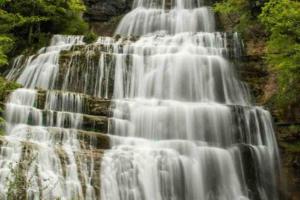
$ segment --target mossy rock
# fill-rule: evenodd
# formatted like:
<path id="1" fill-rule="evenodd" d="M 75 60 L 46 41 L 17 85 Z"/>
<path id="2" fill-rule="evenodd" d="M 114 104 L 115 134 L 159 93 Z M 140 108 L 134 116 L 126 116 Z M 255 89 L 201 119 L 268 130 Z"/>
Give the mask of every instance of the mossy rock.
<path id="1" fill-rule="evenodd" d="M 15 82 L 11 81 L 7 81 L 4 77 L 0 77 L 0 102 L 4 102 L 9 93 L 10 92 L 17 89 L 22 87 L 23 86 Z"/>
<path id="2" fill-rule="evenodd" d="M 4 136 L 6 134 L 5 130 L 6 124 L 6 120 L 5 122 L 4 118 L 0 117 L 0 136 Z"/>
<path id="3" fill-rule="evenodd" d="M 91 31 L 92 32 L 88 32 L 84 37 L 83 41 L 88 44 L 92 43 L 96 41 L 98 37 L 98 35 Z"/>
<path id="4" fill-rule="evenodd" d="M 291 125 L 293 126 L 281 127 L 277 128 L 279 145 L 285 152 L 294 153 L 300 153 L 300 126 L 298 125 Z"/>

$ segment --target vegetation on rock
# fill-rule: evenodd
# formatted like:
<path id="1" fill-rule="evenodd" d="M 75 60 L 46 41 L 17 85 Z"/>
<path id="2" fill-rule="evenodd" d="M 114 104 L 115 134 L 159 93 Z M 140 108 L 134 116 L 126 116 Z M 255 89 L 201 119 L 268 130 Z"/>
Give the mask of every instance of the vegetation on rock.
<path id="1" fill-rule="evenodd" d="M 15 164 L 17 166 L 13 167 L 13 163 L 10 167 L 10 173 L 13 175 L 7 180 L 8 182 L 8 193 L 7 200 L 29 200 L 30 198 L 26 191 L 31 187 L 33 186 L 34 173 L 37 173 L 37 165 L 35 164 L 36 156 L 32 154 L 31 148 L 29 144 L 25 144 L 23 148 L 23 159 Z M 33 174 L 29 174 L 31 173 L 25 169 L 29 169 L 27 168 L 32 167 L 33 170 Z M 44 191 L 40 191 L 38 192 L 42 192 Z"/>
<path id="2" fill-rule="evenodd" d="M 96 41 L 98 36 L 97 37 L 97 33 L 96 35 L 95 33 L 91 31 L 92 32 L 88 32 L 85 36 L 84 34 L 84 38 L 83 41 L 88 44 L 92 43 Z"/>
<path id="3" fill-rule="evenodd" d="M 1 105 L 0 106 L 0 136 L 3 135 L 5 135 L 6 122 L 4 118 L 1 116 L 3 116 L 4 108 L 2 108 L 2 106 L 10 92 L 16 89 L 21 87 L 21 85 L 15 82 L 5 80 L 4 78 L 0 76 L 0 104 L 3 104 Z"/>
<path id="4" fill-rule="evenodd" d="M 260 22 L 264 25 L 269 34 L 267 45 L 267 54 L 266 59 L 278 74 L 278 79 L 279 89 L 277 97 L 277 101 L 279 105 L 283 106 L 296 105 L 300 100 L 300 1 L 284 0 L 272 0 L 265 4 L 259 17 Z"/>
<path id="5" fill-rule="evenodd" d="M 21 87 L 21 85 L 15 82 L 5 80 L 3 77 L 0 77 L 0 102 L 4 102 L 6 97 L 7 97 L 8 92 L 9 92 Z"/>
<path id="6" fill-rule="evenodd" d="M 297 110 L 297 105 L 300 100 L 300 2 L 295 0 L 224 0 L 215 4 L 215 11 L 225 18 L 227 23 L 232 30 L 241 32 L 246 40 L 254 40 L 257 46 L 263 42 L 264 48 L 260 54 L 264 57 L 268 67 L 268 71 L 276 75 L 278 89 L 272 101 L 276 107 L 281 109 L 281 113 L 292 112 L 288 117 L 284 116 L 285 120 L 295 121 L 299 118 Z"/>

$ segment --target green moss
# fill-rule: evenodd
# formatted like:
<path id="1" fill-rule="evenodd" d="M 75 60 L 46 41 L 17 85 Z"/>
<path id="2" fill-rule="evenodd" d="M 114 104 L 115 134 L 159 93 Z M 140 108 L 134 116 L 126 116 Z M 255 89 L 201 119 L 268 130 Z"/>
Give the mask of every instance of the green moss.
<path id="1" fill-rule="evenodd" d="M 15 82 L 5 80 L 3 77 L 0 77 L 0 102 L 4 103 L 4 102 L 9 94 L 9 92 L 10 92 L 16 89 L 21 87 L 21 85 Z M 3 116 L 1 117 L 0 118 L 0 136 L 5 135 L 5 130 L 6 122 Z M 3 107 L 2 109 L 0 106 L 0 116 L 4 113 Z M 2 103 L 1 105 L 3 105 Z"/>
<path id="2" fill-rule="evenodd" d="M 279 134 L 278 137 L 279 135 L 278 141 L 279 139 L 279 144 L 281 147 L 285 152 L 296 153 L 300 153 L 300 126 L 298 125 L 292 125 L 290 126 L 286 126 L 280 127 L 279 126 L 277 130 Z"/>
<path id="3" fill-rule="evenodd" d="M 21 87 L 21 85 L 15 82 L 9 81 L 8 82 L 5 78 L 1 77 L 0 78 L 0 102 L 4 102 L 6 97 L 7 97 L 8 93 L 8 92 L 12 91 Z"/>
<path id="4" fill-rule="evenodd" d="M 6 134 L 5 130 L 6 122 L 1 116 L 0 119 L 0 136 L 2 136 Z"/>
<path id="5" fill-rule="evenodd" d="M 288 129 L 289 133 L 292 134 L 296 134 L 300 133 L 300 126 L 292 125 L 293 126 L 289 126 Z"/>
<path id="6" fill-rule="evenodd" d="M 280 142 L 279 144 L 286 152 L 295 153 L 300 153 L 300 141 L 294 143 L 290 143 Z"/>

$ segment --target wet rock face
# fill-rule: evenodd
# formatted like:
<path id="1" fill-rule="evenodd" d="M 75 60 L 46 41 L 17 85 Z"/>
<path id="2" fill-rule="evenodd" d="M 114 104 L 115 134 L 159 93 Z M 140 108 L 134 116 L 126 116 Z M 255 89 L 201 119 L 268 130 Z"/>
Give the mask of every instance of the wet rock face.
<path id="1" fill-rule="evenodd" d="M 99 35 L 107 36 L 111 36 L 113 35 L 115 30 L 123 15 L 127 13 L 131 8 L 131 7 L 133 0 L 84 0 L 87 9 L 85 13 L 84 12 L 84 17 L 89 23 L 92 30 Z"/>
<path id="2" fill-rule="evenodd" d="M 118 25 L 123 16 L 131 10 L 133 2 L 133 0 L 83 0 L 86 6 L 86 12 L 84 13 L 84 17 L 89 23 L 92 30 L 99 35 L 106 36 L 112 36 Z M 204 4 L 209 6 L 216 2 L 221 0 L 204 0 Z"/>
<path id="3" fill-rule="evenodd" d="M 132 0 L 83 0 L 87 7 L 87 10 L 84 16 L 88 21 L 93 22 L 103 22 L 108 21 L 113 17 L 119 16 L 126 13 L 126 12 L 130 10 L 132 4 Z"/>

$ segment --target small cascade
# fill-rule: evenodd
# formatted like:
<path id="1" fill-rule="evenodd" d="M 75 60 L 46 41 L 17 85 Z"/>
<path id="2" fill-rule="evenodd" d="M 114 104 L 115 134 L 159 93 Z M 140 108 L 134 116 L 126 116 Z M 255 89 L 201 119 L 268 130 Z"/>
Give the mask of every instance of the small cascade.
<path id="1" fill-rule="evenodd" d="M 76 50 L 72 55 L 65 67 L 61 69 L 59 75 L 58 80 L 65 80 L 62 82 L 58 82 L 55 87 L 67 91 L 78 92 L 91 95 L 96 97 L 109 99 L 112 92 L 110 87 L 109 82 L 112 82 L 113 72 L 110 66 L 112 66 L 112 58 L 111 54 L 105 53 L 105 51 L 109 52 L 109 49 L 105 50 L 107 48 L 98 48 L 98 46 L 88 46 L 83 49 L 84 54 L 76 54 Z M 78 87 L 74 87 L 75 84 Z"/>
<path id="2" fill-rule="evenodd" d="M 18 174 L 21 169 L 20 163 L 27 162 L 26 167 L 26 172 L 22 175 L 26 183 L 26 188 L 24 188 L 24 198 L 31 199 L 83 199 L 86 197 L 96 198 L 96 192 L 91 185 L 92 173 L 87 169 L 94 168 L 93 156 L 84 157 L 79 153 L 83 153 L 82 144 L 78 137 L 83 121 L 84 95 L 53 90 L 57 80 L 57 75 L 59 71 L 59 56 L 61 51 L 68 50 L 74 45 L 83 45 L 82 36 L 63 36 L 57 35 L 52 38 L 50 46 L 40 50 L 37 55 L 31 56 L 20 68 L 14 67 L 6 78 L 16 78 L 19 83 L 23 84 L 26 88 L 18 89 L 12 93 L 6 105 L 7 134 L 6 138 L 7 144 L 1 147 L 0 161 L 2 173 L 1 174 L 1 199 L 7 199 L 10 192 L 14 191 L 10 183 L 17 182 Z M 38 108 L 38 91 L 34 88 L 39 88 L 48 90 L 46 93 L 43 108 Z M 20 76 L 13 74 L 21 72 Z M 19 62 L 17 57 L 15 66 Z"/>
<path id="3" fill-rule="evenodd" d="M 134 0 L 133 6 L 133 10 L 129 13 L 125 15 L 117 29 L 115 34 L 128 35 L 144 35 L 150 33 L 161 31 L 167 32 L 168 34 L 172 34 L 184 32 L 213 32 L 215 25 L 214 17 L 210 7 L 202 6 L 202 0 L 163 0 L 159 1 L 149 0 Z M 171 9 L 164 9 L 168 7 Z"/>
<path id="4" fill-rule="evenodd" d="M 227 52 L 224 39 L 221 34 L 217 33 L 181 33 L 174 35 L 160 35 L 146 36 L 141 38 L 136 42 L 123 47 L 124 51 L 116 56 L 114 98 L 131 98 L 135 97 L 144 98 L 171 99 L 181 101 L 194 101 L 217 102 L 231 104 L 246 104 L 249 100 L 247 96 L 248 91 L 245 85 L 236 79 L 233 69 L 229 62 L 223 57 Z"/>
<path id="5" fill-rule="evenodd" d="M 0 199 L 8 199 L 17 192 L 23 195 L 20 199 L 103 200 L 274 200 L 279 200 L 277 184 L 279 155 L 270 113 L 262 108 L 254 105 L 247 85 L 240 81 L 232 60 L 240 58 L 243 52 L 243 45 L 236 33 L 226 33 L 216 32 L 214 14 L 205 0 L 133 0 L 133 10 L 125 15 L 116 31 L 116 37 L 99 37 L 97 41 L 91 44 L 84 44 L 82 36 L 53 36 L 50 45 L 39 50 L 36 55 L 17 57 L 6 79 L 17 81 L 25 87 L 12 92 L 5 105 L 6 135 L 0 142 Z M 16 184 L 21 182 L 25 184 L 16 188 Z"/>
<path id="6" fill-rule="evenodd" d="M 65 50 L 71 48 L 73 44 L 78 43 L 82 43 L 83 37 L 81 36 L 68 37 L 64 36 L 56 35 L 52 39 L 50 46 L 51 47 L 43 48 L 39 51 L 39 54 L 35 56 L 31 56 L 28 60 L 25 65 L 24 70 L 17 80 L 21 84 L 28 88 L 34 88 L 36 87 L 46 89 L 52 88 L 58 71 L 58 63 L 59 55 L 61 50 Z"/>

